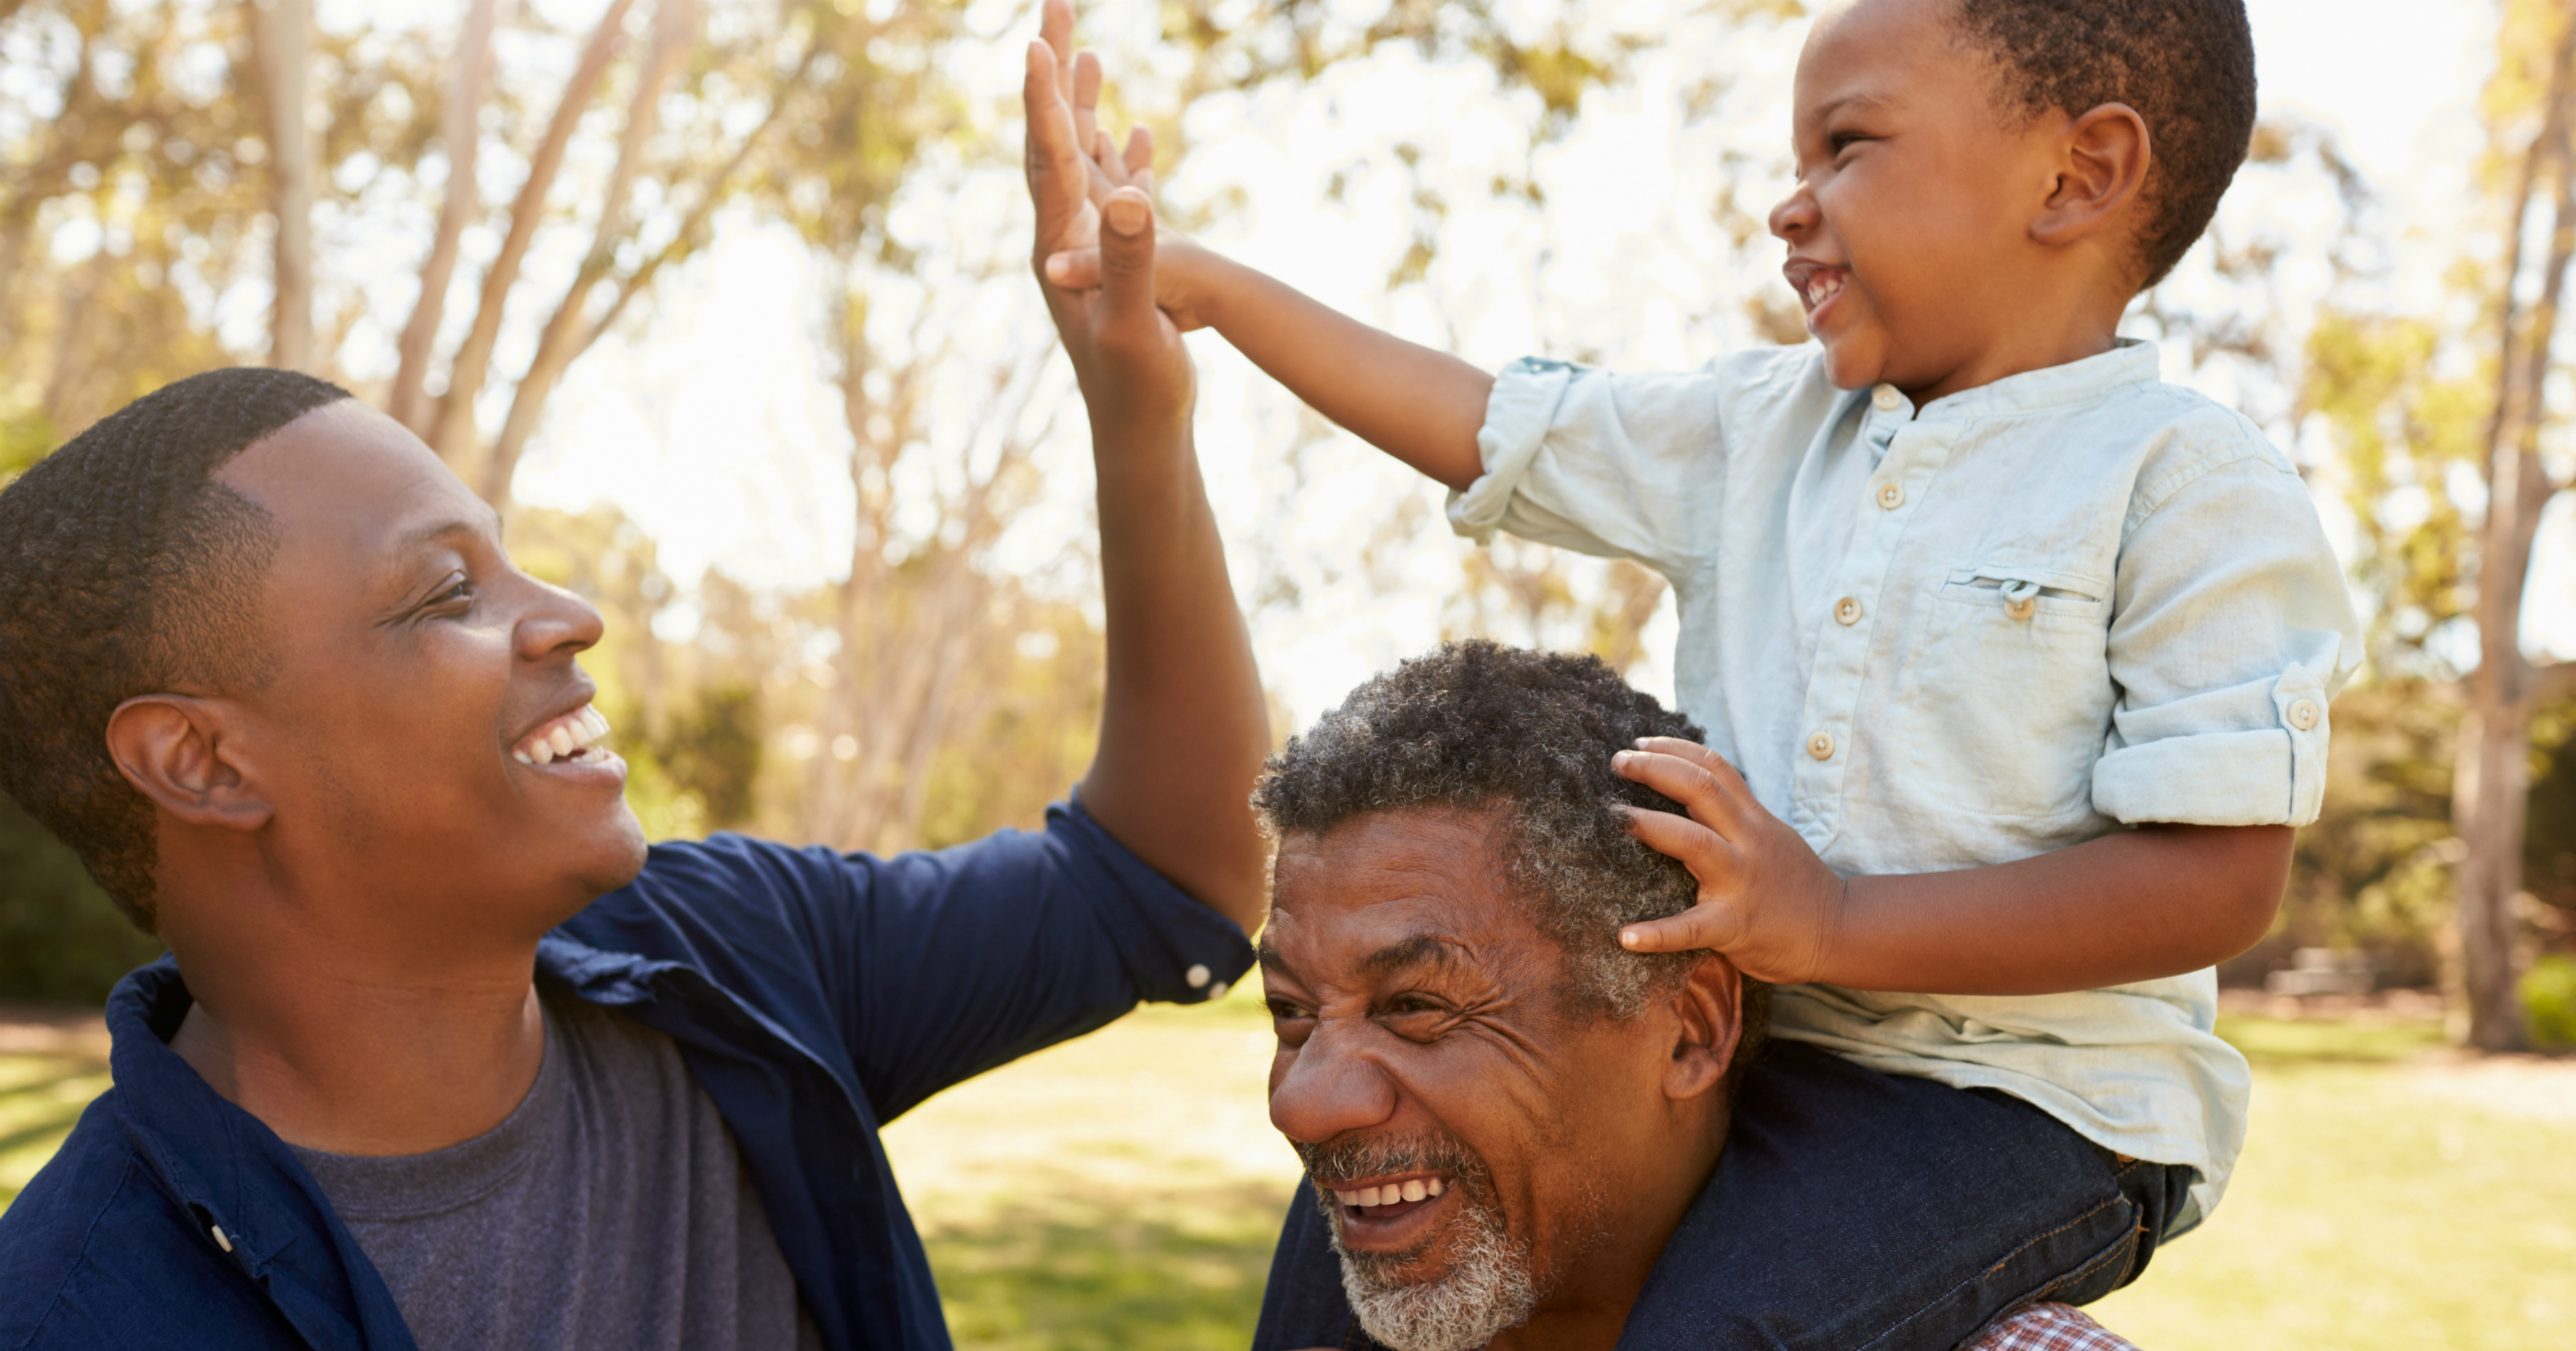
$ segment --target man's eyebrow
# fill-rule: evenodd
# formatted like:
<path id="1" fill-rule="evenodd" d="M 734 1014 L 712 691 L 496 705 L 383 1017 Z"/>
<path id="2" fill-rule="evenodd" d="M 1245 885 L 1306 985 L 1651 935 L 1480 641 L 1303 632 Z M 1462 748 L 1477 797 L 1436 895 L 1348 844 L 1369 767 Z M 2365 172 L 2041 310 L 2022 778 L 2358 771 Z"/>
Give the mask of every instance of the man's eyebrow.
<path id="1" fill-rule="evenodd" d="M 1381 948 L 1361 960 L 1360 969 L 1364 975 L 1381 975 L 1419 965 L 1448 966 L 1458 957 L 1458 947 L 1450 938 L 1422 932 Z"/>
<path id="2" fill-rule="evenodd" d="M 392 541 L 392 552 L 406 553 L 460 534 L 469 535 L 487 531 L 497 536 L 500 529 L 499 517 L 496 512 L 481 520 L 463 517 L 433 521 L 403 532 Z"/>

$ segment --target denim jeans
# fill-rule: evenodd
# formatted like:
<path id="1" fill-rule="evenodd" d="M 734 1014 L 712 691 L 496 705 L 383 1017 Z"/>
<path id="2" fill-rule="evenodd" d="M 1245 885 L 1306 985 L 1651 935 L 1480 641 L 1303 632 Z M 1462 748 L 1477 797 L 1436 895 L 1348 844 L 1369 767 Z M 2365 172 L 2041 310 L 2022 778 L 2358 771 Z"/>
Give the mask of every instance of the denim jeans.
<path id="1" fill-rule="evenodd" d="M 1950 1351 L 2011 1310 L 2044 1299 L 2081 1305 L 2128 1283 L 2143 1270 L 2194 1179 L 2192 1169 L 2118 1159 L 2037 1109 L 2003 1094 L 1878 1073 L 1809 1046 L 1774 1044 L 1745 1076 L 1728 1141 L 1713 1176 L 1670 1240 L 1629 1314 L 1620 1351 L 1715 1348 L 1755 1351 Z M 1255 1351 L 1374 1347 L 1348 1311 L 1324 1219 L 1302 1184 L 1283 1230 L 1254 1343 Z"/>

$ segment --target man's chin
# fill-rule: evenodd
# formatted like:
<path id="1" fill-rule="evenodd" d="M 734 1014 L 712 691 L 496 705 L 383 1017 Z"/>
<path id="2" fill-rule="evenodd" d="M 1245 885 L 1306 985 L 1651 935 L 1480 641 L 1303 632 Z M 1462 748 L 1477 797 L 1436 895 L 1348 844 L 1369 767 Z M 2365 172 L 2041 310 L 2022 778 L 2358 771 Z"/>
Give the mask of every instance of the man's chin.
<path id="1" fill-rule="evenodd" d="M 1366 1332 L 1392 1351 L 1467 1351 L 1528 1320 L 1539 1298 L 1527 1248 L 1509 1237 L 1497 1216 L 1483 1206 L 1464 1206 L 1448 1226 L 1415 1248 L 1401 1253 L 1354 1253 L 1341 1244 L 1338 1223 L 1334 1234 L 1347 1300 Z"/>

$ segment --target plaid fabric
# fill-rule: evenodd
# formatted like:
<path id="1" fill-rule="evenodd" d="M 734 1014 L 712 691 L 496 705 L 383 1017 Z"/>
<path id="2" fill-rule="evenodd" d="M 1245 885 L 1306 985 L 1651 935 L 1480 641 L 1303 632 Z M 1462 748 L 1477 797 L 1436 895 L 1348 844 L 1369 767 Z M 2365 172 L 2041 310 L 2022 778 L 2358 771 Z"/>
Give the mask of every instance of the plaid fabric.
<path id="1" fill-rule="evenodd" d="M 2027 1306 L 2004 1318 L 1959 1351 L 2140 1351 L 2135 1345 L 2107 1330 L 2081 1311 L 2064 1304 L 2045 1303 Z"/>

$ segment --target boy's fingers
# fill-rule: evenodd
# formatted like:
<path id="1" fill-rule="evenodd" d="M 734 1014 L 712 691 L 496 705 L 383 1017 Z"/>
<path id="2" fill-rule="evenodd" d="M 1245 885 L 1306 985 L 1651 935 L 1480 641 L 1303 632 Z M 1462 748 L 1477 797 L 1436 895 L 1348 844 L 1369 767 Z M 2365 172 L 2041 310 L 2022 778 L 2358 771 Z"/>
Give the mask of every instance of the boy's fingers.
<path id="1" fill-rule="evenodd" d="M 1097 144 L 1099 133 L 1097 108 L 1103 77 L 1101 64 L 1095 53 L 1084 49 L 1073 57 L 1071 104 L 1078 144 L 1090 150 Z"/>
<path id="2" fill-rule="evenodd" d="M 1750 789 L 1734 766 L 1722 756 L 1702 744 L 1672 737 L 1641 738 L 1637 744 L 1639 750 L 1685 759 L 1705 770 L 1741 805 L 1751 805 L 1754 801 Z"/>
<path id="3" fill-rule="evenodd" d="M 1134 323 L 1154 323 L 1157 314 L 1153 291 L 1154 222 L 1150 201 L 1133 187 L 1116 190 L 1102 205 L 1100 261 L 1104 327 L 1115 328 Z"/>
<path id="4" fill-rule="evenodd" d="M 1123 162 L 1117 155 L 1113 139 L 1106 129 L 1095 129 L 1090 152 L 1098 178 L 1108 184 L 1111 189 L 1128 185 L 1130 181 Z"/>
<path id="5" fill-rule="evenodd" d="M 1150 176 L 1153 156 L 1153 140 L 1150 131 L 1141 124 L 1131 128 L 1124 150 L 1123 163 L 1130 181 L 1136 181 L 1142 186 L 1141 180 Z"/>
<path id="6" fill-rule="evenodd" d="M 1716 831 L 1692 819 L 1663 811 L 1622 808 L 1630 834 L 1651 848 L 1683 863 L 1704 890 L 1725 888 L 1737 880 L 1740 865 L 1734 846 Z"/>
<path id="7" fill-rule="evenodd" d="M 1087 290 L 1097 288 L 1101 283 L 1101 253 L 1096 247 L 1062 251 L 1049 256 L 1045 264 L 1045 279 L 1057 287 L 1070 290 Z"/>
<path id="8" fill-rule="evenodd" d="M 1683 913 L 1662 919 L 1643 921 L 1623 926 L 1618 937 L 1623 948 L 1632 952 L 1655 953 L 1706 949 L 1724 952 L 1740 938 L 1742 926 L 1728 906 L 1718 902 L 1702 901 Z"/>
<path id="9" fill-rule="evenodd" d="M 1681 804 L 1697 822 L 1723 834 L 1737 834 L 1744 817 L 1744 804 L 1712 771 L 1695 760 L 1650 750 L 1619 751 L 1614 757 L 1614 771 Z"/>

